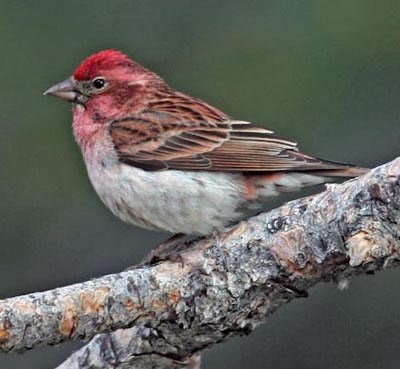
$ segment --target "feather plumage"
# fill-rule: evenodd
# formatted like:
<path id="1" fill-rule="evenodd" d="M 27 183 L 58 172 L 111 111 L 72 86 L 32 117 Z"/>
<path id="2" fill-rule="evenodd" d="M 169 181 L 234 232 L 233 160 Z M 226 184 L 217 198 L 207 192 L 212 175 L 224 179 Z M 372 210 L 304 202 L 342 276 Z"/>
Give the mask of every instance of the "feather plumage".
<path id="1" fill-rule="evenodd" d="M 310 171 L 328 171 L 341 170 L 344 174 L 346 169 L 352 166 L 318 159 L 299 152 L 296 143 L 278 136 L 271 131 L 244 121 L 232 120 L 225 114 L 200 100 L 166 89 L 164 96 L 160 97 L 141 112 L 111 122 L 109 132 L 120 160 L 124 163 L 147 170 L 163 170 L 167 169 L 245 172 Z"/>

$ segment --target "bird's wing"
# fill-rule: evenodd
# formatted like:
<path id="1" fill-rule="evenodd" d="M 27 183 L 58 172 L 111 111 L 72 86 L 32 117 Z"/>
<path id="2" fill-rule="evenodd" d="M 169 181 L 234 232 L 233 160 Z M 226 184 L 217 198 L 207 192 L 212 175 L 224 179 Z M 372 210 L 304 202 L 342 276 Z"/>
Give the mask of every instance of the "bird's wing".
<path id="1" fill-rule="evenodd" d="M 188 106 L 177 106 L 175 101 L 174 109 L 160 108 L 147 110 L 129 117 L 111 122 L 109 129 L 110 136 L 120 161 L 126 164 L 152 171 L 167 169 L 248 172 L 310 170 L 320 170 L 343 169 L 347 165 L 320 160 L 304 154 L 298 151 L 296 143 L 276 136 L 270 131 L 247 122 L 230 120 L 220 112 L 205 104 L 201 107 L 197 104 L 195 111 Z"/>

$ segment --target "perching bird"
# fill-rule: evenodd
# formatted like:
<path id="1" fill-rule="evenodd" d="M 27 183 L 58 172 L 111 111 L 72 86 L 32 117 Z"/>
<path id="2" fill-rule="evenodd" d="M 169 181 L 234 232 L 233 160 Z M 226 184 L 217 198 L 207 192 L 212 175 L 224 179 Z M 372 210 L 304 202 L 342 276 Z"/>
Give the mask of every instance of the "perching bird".
<path id="1" fill-rule="evenodd" d="M 289 140 L 276 136 L 273 132 L 245 121 L 235 120 L 206 102 L 177 91 L 167 85 L 162 78 L 115 50 L 103 50 L 85 59 L 76 69 L 71 77 L 44 92 L 71 102 L 73 117 L 72 127 L 75 138 L 81 149 L 90 179 L 98 195 L 111 211 L 126 222 L 145 228 L 194 235 L 207 235 L 236 221 L 249 209 L 261 204 L 272 197 L 308 186 L 329 181 L 333 177 L 353 177 L 366 173 L 366 169 L 315 158 L 298 151 L 297 144 Z"/>

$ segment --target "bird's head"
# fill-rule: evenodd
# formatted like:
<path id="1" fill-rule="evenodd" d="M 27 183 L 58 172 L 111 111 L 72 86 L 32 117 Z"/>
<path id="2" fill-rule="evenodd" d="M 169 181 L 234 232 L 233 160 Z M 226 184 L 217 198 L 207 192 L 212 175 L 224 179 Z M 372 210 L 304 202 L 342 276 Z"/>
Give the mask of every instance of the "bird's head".
<path id="1" fill-rule="evenodd" d="M 70 102 L 79 107 L 87 109 L 96 110 L 96 113 L 101 114 L 105 112 L 110 115 L 124 107 L 140 103 L 140 99 L 145 91 L 150 87 L 159 85 L 164 83 L 160 77 L 133 61 L 128 57 L 119 51 L 111 50 L 104 50 L 90 56 L 81 62 L 75 70 L 72 76 L 50 88 L 44 94 L 54 96 Z"/>

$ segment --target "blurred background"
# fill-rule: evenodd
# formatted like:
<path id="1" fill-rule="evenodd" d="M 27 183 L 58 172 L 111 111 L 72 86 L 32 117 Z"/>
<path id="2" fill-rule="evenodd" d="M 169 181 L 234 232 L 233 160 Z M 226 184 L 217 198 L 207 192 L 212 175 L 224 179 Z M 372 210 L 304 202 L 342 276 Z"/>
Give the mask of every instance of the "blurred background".
<path id="1" fill-rule="evenodd" d="M 366 166 L 376 166 L 399 156 L 400 128 L 400 2 L 396 0 L 319 0 L 297 1 L 286 0 L 240 1 L 81 1 L 41 1 L 0 2 L 0 75 L 1 173 L 0 298 L 49 289 L 119 271 L 139 261 L 151 248 L 169 235 L 142 230 L 122 223 L 103 206 L 89 183 L 81 157 L 70 130 L 71 119 L 68 105 L 56 99 L 42 96 L 44 90 L 67 77 L 83 58 L 100 49 L 117 48 L 163 76 L 170 85 L 210 102 L 234 117 L 255 122 L 299 142 L 302 150 L 323 158 Z M 399 286 L 400 270 L 389 270 L 370 277 L 360 277 L 352 281 L 349 290 L 342 292 L 332 285 L 321 285 L 311 290 L 309 298 L 292 302 L 273 315 L 266 324 L 248 337 L 239 338 L 211 349 L 204 354 L 203 369 L 275 368 L 284 369 L 397 368 L 400 357 L 400 307 Z M 53 368 L 82 344 L 77 342 L 36 349 L 21 355 L 0 355 L 0 368 Z M 287 198 L 270 203 L 269 207 L 278 205 Z"/>

